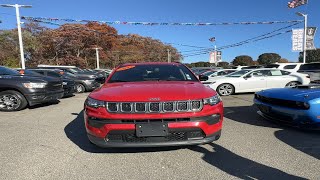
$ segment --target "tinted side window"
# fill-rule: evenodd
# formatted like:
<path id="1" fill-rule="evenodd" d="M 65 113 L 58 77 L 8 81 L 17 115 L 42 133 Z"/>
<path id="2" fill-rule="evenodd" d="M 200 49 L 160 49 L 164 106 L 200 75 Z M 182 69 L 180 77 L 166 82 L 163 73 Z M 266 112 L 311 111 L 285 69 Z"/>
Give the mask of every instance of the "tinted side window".
<path id="1" fill-rule="evenodd" d="M 300 66 L 300 70 L 320 70 L 320 63 L 313 63 L 309 64 L 304 64 Z"/>
<path id="2" fill-rule="evenodd" d="M 271 73 L 270 72 L 269 70 L 260 70 L 252 72 L 252 76 L 254 77 L 258 77 L 267 76 Z"/>
<path id="3" fill-rule="evenodd" d="M 293 69 L 298 65 L 287 65 L 283 67 L 285 68 L 283 69 Z"/>
<path id="4" fill-rule="evenodd" d="M 290 75 L 292 73 L 290 72 L 281 70 L 282 75 Z"/>
<path id="5" fill-rule="evenodd" d="M 265 66 L 265 68 L 277 68 L 281 65 L 275 64 L 272 64 Z"/>
<path id="6" fill-rule="evenodd" d="M 47 75 L 53 77 L 59 78 L 62 77 L 58 74 L 54 72 L 47 72 Z"/>
<path id="7" fill-rule="evenodd" d="M 44 75 L 46 74 L 42 71 L 34 71 L 42 75 Z"/>

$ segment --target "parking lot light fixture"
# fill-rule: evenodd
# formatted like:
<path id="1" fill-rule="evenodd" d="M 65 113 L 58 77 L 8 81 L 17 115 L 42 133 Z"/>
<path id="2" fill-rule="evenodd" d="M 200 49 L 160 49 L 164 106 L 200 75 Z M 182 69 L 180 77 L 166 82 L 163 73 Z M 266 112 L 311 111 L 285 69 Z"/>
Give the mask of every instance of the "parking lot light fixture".
<path id="1" fill-rule="evenodd" d="M 30 5 L 26 5 L 12 4 L 14 5 L 8 4 L 1 4 L 0 6 L 5 7 L 12 7 L 16 9 L 16 14 L 17 24 L 19 40 L 20 51 L 21 63 L 22 69 L 25 69 L 25 62 L 24 55 L 23 44 L 22 37 L 21 26 L 20 17 L 19 8 L 29 8 L 33 7 Z"/>

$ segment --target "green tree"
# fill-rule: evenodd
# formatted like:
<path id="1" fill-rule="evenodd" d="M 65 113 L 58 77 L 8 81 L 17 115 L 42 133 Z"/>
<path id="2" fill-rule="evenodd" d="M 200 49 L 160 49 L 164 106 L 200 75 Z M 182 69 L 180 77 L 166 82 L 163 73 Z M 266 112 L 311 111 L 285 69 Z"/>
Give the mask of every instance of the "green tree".
<path id="1" fill-rule="evenodd" d="M 261 54 L 258 59 L 257 62 L 258 60 L 259 64 L 264 65 L 275 63 L 280 61 L 281 57 L 279 54 L 275 53 L 263 53 L 265 54 Z"/>
<path id="2" fill-rule="evenodd" d="M 243 55 L 239 56 L 235 57 L 235 58 L 232 63 L 233 65 L 238 66 L 249 66 L 253 64 L 254 62 L 252 58 L 253 57 L 251 57 L 247 55 Z"/>
<path id="3" fill-rule="evenodd" d="M 285 59 L 286 58 L 281 58 L 278 63 L 289 63 L 289 60 Z"/>
<path id="4" fill-rule="evenodd" d="M 219 62 L 218 65 L 218 67 L 221 67 L 227 69 L 225 68 L 229 68 L 229 63 L 227 62 Z"/>
<path id="5" fill-rule="evenodd" d="M 306 61 L 307 63 L 316 62 L 320 62 L 320 49 L 315 49 L 317 50 L 307 50 L 306 53 Z M 303 62 L 303 53 L 301 52 L 299 56 L 299 62 Z"/>

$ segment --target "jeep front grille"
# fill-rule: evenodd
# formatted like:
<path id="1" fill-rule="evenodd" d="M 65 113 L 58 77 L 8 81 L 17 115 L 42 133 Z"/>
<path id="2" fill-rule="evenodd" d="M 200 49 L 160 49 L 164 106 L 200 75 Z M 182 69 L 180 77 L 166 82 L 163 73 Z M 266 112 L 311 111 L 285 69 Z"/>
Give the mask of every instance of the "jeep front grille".
<path id="1" fill-rule="evenodd" d="M 193 100 L 191 101 L 182 101 L 160 102 L 108 102 L 106 108 L 109 113 L 155 113 L 174 112 L 192 112 L 201 111 L 203 107 L 203 101 L 201 100 Z"/>

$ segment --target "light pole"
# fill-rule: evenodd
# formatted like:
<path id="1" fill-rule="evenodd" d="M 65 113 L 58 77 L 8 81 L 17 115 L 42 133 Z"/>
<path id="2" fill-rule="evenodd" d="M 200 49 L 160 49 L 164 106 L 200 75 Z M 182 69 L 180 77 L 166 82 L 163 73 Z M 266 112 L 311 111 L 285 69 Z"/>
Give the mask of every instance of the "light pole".
<path id="1" fill-rule="evenodd" d="M 170 49 L 167 49 L 167 50 L 168 63 L 172 62 L 171 61 L 171 53 Z"/>
<path id="2" fill-rule="evenodd" d="M 33 6 L 29 5 L 25 5 L 13 4 L 15 5 L 7 4 L 1 4 L 2 7 L 14 7 L 16 10 L 16 14 L 17 24 L 19 40 L 20 52 L 21 63 L 22 69 L 25 69 L 25 63 L 24 54 L 23 45 L 22 36 L 21 27 L 20 16 L 19 9 L 20 7 L 25 8 L 30 8 Z"/>
<path id="3" fill-rule="evenodd" d="M 96 51 L 96 69 L 100 69 L 100 65 L 99 56 L 99 49 L 103 49 L 101 48 L 94 48 Z"/>
<path id="4" fill-rule="evenodd" d="M 306 14 L 300 13 L 302 12 L 300 12 L 295 13 L 299 16 L 300 16 L 304 17 L 304 34 L 303 49 L 303 63 L 306 63 L 306 49 L 307 33 L 307 23 L 308 15 Z"/>

